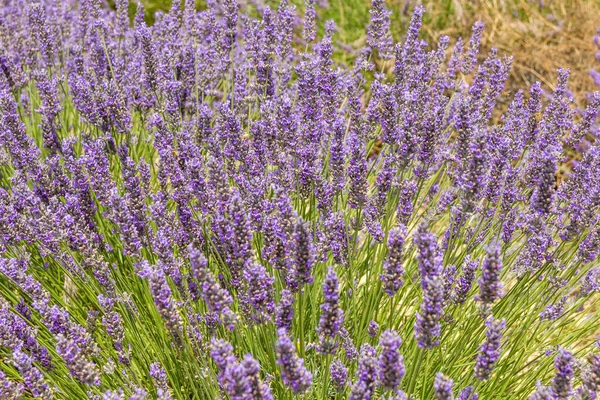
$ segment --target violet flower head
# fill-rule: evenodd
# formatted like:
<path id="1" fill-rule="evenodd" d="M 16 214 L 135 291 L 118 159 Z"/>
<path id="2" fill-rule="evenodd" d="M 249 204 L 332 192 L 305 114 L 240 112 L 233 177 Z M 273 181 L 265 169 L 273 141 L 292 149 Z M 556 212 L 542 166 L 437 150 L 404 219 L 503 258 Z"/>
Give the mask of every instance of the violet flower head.
<path id="1" fill-rule="evenodd" d="M 274 398 L 269 385 L 262 381 L 260 377 L 260 365 L 249 353 L 242 359 L 241 365 L 243 368 L 251 390 L 252 400 L 273 400 Z"/>
<path id="2" fill-rule="evenodd" d="M 381 335 L 379 343 L 381 351 L 378 362 L 379 372 L 378 371 L 379 382 L 385 391 L 396 391 L 405 373 L 404 359 L 399 350 L 402 341 L 399 335 L 395 331 L 387 330 Z"/>
<path id="3" fill-rule="evenodd" d="M 552 388 L 544 386 L 538 381 L 536 385 L 537 386 L 537 390 L 529 397 L 529 400 L 554 400 L 555 398 Z"/>
<path id="4" fill-rule="evenodd" d="M 293 270 L 291 273 L 290 282 L 287 283 L 292 291 L 300 290 L 303 285 L 312 283 L 313 279 L 312 270 L 314 262 L 314 255 L 312 237 L 309 232 L 307 224 L 299 220 L 294 227 L 294 249 Z"/>
<path id="5" fill-rule="evenodd" d="M 540 319 L 543 320 L 555 321 L 563 315 L 565 307 L 566 301 L 568 300 L 568 296 L 564 296 L 555 303 L 548 305 L 540 314 Z"/>
<path id="6" fill-rule="evenodd" d="M 595 393 L 600 391 L 600 355 L 596 354 L 593 354 L 588 357 L 588 364 L 584 370 L 582 374 L 582 380 L 584 388 L 590 393 Z"/>
<path id="7" fill-rule="evenodd" d="M 379 333 L 379 325 L 376 321 L 372 320 L 369 323 L 367 330 L 370 337 L 373 338 L 377 337 L 377 336 Z"/>
<path id="8" fill-rule="evenodd" d="M 48 18 L 43 4 L 39 3 L 32 3 L 29 8 L 28 13 L 28 21 L 33 34 L 38 43 L 39 49 L 45 61 L 48 65 L 52 65 L 54 61 L 55 51 L 55 39 L 48 23 Z"/>
<path id="9" fill-rule="evenodd" d="M 462 61 L 461 70 L 464 74 L 469 74 L 473 69 L 477 61 L 477 55 L 479 51 L 482 36 L 484 29 L 484 25 L 480 20 L 473 25 L 472 30 L 472 34 L 469 43 L 469 47 Z"/>
<path id="10" fill-rule="evenodd" d="M 428 279 L 432 279 L 441 276 L 443 268 L 440 250 L 437 241 L 437 237 L 433 234 L 427 231 L 427 223 L 422 223 L 419 227 L 414 238 L 414 243 L 417 247 L 417 256 L 420 274 L 421 276 L 421 285 L 424 289 L 426 288 Z"/>
<path id="11" fill-rule="evenodd" d="M 88 360 L 85 354 L 85 350 L 81 348 L 79 343 L 77 343 L 74 339 L 65 337 L 63 334 L 58 334 L 57 337 L 56 351 L 65 361 L 68 369 L 71 375 L 80 382 L 92 386 L 100 386 L 100 374 L 97 367 L 93 361 Z"/>
<path id="12" fill-rule="evenodd" d="M 244 400 L 250 397 L 251 387 L 249 378 L 245 369 L 238 361 L 233 352 L 233 347 L 225 340 L 212 338 L 210 354 L 219 370 L 218 379 L 221 388 L 231 399 Z"/>
<path id="13" fill-rule="evenodd" d="M 275 280 L 269 275 L 264 267 L 259 264 L 253 264 L 245 269 L 243 273 L 247 286 L 246 295 L 254 311 L 252 316 L 255 321 L 260 323 L 270 319 L 275 309 L 273 284 Z"/>
<path id="14" fill-rule="evenodd" d="M 276 343 L 277 363 L 280 367 L 282 379 L 287 386 L 290 387 L 295 394 L 301 394 L 308 391 L 312 384 L 312 374 L 308 371 L 304 365 L 304 360 L 298 357 L 296 354 L 294 346 L 285 329 L 279 329 L 277 330 L 278 338 Z"/>
<path id="15" fill-rule="evenodd" d="M 192 275 L 199 283 L 201 290 L 201 295 L 209 311 L 218 314 L 222 323 L 232 329 L 236 317 L 230 307 L 233 303 L 233 299 L 227 290 L 220 285 L 208 268 L 208 261 L 200 251 L 190 247 L 190 263 Z"/>
<path id="16" fill-rule="evenodd" d="M 501 247 L 496 243 L 492 243 L 487 246 L 486 251 L 487 254 L 483 263 L 482 270 L 482 274 L 478 281 L 479 287 L 479 294 L 476 299 L 476 300 L 481 302 L 484 306 L 490 306 L 498 299 L 502 296 L 502 283 L 500 279 L 500 275 L 502 271 Z"/>
<path id="17" fill-rule="evenodd" d="M 158 62 L 156 57 L 157 53 L 150 29 L 145 25 L 138 28 L 138 34 L 141 42 L 144 65 L 144 81 L 150 90 L 156 90 L 158 82 L 158 68 L 159 70 Z"/>
<path id="18" fill-rule="evenodd" d="M 316 20 L 317 16 L 315 8 L 315 0 L 305 0 L 305 4 L 306 10 L 305 8 L 304 25 L 304 40 L 308 43 L 314 41 L 316 37 Z"/>
<path id="19" fill-rule="evenodd" d="M 444 300 L 444 304 L 448 304 L 449 301 L 452 294 L 452 290 L 454 286 L 456 277 L 456 273 L 457 271 L 455 265 L 449 265 L 444 268 L 442 277 L 443 283 Z"/>
<path id="20" fill-rule="evenodd" d="M 13 363 L 21 375 L 23 379 L 25 386 L 31 393 L 34 397 L 48 398 L 52 397 L 51 391 L 49 385 L 45 382 L 44 377 L 40 370 L 32 364 L 32 358 L 20 350 L 15 350 L 13 353 Z"/>
<path id="21" fill-rule="evenodd" d="M 321 314 L 317 332 L 319 335 L 319 351 L 324 354 L 333 354 L 337 346 L 336 336 L 343 323 L 344 315 L 339 303 L 340 298 L 339 293 L 339 281 L 334 269 L 330 267 L 326 276 L 323 286 L 324 301 L 321 307 Z"/>
<path id="22" fill-rule="evenodd" d="M 330 373 L 332 382 L 337 393 L 339 393 L 344 391 L 346 387 L 348 380 L 348 371 L 346 366 L 337 358 L 335 358 L 332 363 L 330 369 Z"/>
<path id="23" fill-rule="evenodd" d="M 502 331 L 506 326 L 505 320 L 497 321 L 490 316 L 485 322 L 486 330 L 486 340 L 480 347 L 480 352 L 477 359 L 474 371 L 478 380 L 488 380 L 495 364 L 500 356 L 500 350 L 502 335 Z"/>
<path id="24" fill-rule="evenodd" d="M 342 341 L 342 347 L 344 348 L 346 357 L 348 361 L 355 361 L 359 356 L 358 351 L 351 338 L 349 332 L 343 327 L 339 330 L 339 335 Z"/>
<path id="25" fill-rule="evenodd" d="M 359 135 L 355 132 L 350 132 L 348 140 L 348 146 L 351 150 L 349 166 L 347 171 L 350 182 L 350 185 L 348 197 L 348 202 L 352 208 L 357 208 L 361 207 L 366 203 L 368 182 L 367 181 L 367 168 L 366 157 L 364 149 L 364 144 Z"/>
<path id="26" fill-rule="evenodd" d="M 531 198 L 531 205 L 533 209 L 541 215 L 544 216 L 548 215 L 551 211 L 553 203 L 555 188 L 555 180 L 556 162 L 553 156 L 546 153 L 542 159 L 539 174 L 534 191 Z"/>
<path id="27" fill-rule="evenodd" d="M 362 344 L 360 352 L 357 374 L 357 379 L 352 386 L 350 397 L 351 400 L 355 400 L 370 399 L 374 392 L 376 384 L 378 363 L 376 352 L 374 348 L 367 344 Z"/>
<path id="28" fill-rule="evenodd" d="M 415 337 L 418 341 L 418 346 L 427 349 L 431 349 L 439 345 L 439 337 L 441 333 L 441 326 L 440 321 L 443 315 L 444 295 L 443 283 L 441 278 L 439 276 L 431 278 L 426 278 L 426 287 L 423 294 L 423 300 L 420 306 L 420 310 L 416 315 L 416 321 L 414 327 Z"/>
<path id="29" fill-rule="evenodd" d="M 384 271 L 380 276 L 385 291 L 388 296 L 392 296 L 402 287 L 402 278 L 405 272 L 402 266 L 403 260 L 403 254 L 406 237 L 406 228 L 402 225 L 398 227 L 391 229 L 389 233 L 387 245 L 388 245 L 388 253 L 383 267 Z"/>
<path id="30" fill-rule="evenodd" d="M 444 375 L 440 372 L 438 372 L 435 377 L 434 384 L 434 396 L 435 400 L 453 400 L 454 398 L 453 393 L 453 389 L 454 381 L 450 378 Z"/>
<path id="31" fill-rule="evenodd" d="M 467 299 L 467 297 L 472 288 L 475 277 L 476 270 L 478 269 L 478 262 L 474 260 L 471 260 L 469 256 L 467 256 L 464 261 L 461 275 L 457 278 L 454 290 L 453 297 L 453 302 L 456 304 L 460 304 L 464 303 Z"/>
<path id="32" fill-rule="evenodd" d="M 475 392 L 475 388 L 472 386 L 467 386 L 459 393 L 458 400 L 477 400 L 479 399 L 479 395 Z"/>
<path id="33" fill-rule="evenodd" d="M 211 349 L 210 353 L 215 363 L 220 370 L 225 369 L 227 365 L 231 363 L 237 361 L 233 353 L 233 346 L 225 340 L 213 338 L 211 341 Z M 158 373 L 162 367 L 156 363 L 151 365 L 151 376 L 153 370 L 158 376 L 163 374 L 158 374 Z"/>
<path id="34" fill-rule="evenodd" d="M 442 270 L 442 261 L 438 245 L 436 236 L 428 232 L 425 222 L 419 227 L 414 240 L 418 252 L 417 256 L 421 278 L 421 285 L 423 289 L 423 300 L 420 307 L 420 311 L 416 314 L 415 331 L 415 337 L 418 341 L 419 347 L 424 348 L 431 349 L 438 346 L 439 342 L 437 338 L 441 333 L 441 327 L 440 320 L 443 315 L 444 293 L 444 287 L 443 280 L 441 276 Z"/>
<path id="35" fill-rule="evenodd" d="M 7 378 L 5 373 L 2 371 L 0 371 L 0 398 L 13 399 L 17 399 L 22 397 L 25 387 L 22 383 L 19 383 Z"/>
<path id="36" fill-rule="evenodd" d="M 392 58 L 393 42 L 390 31 L 390 19 L 391 11 L 388 10 L 386 5 L 385 0 L 373 0 L 371 10 L 370 8 L 371 21 L 367 28 L 367 43 L 370 47 L 378 49 L 380 57 L 384 59 Z"/>
<path id="37" fill-rule="evenodd" d="M 149 373 L 158 391 L 159 391 L 165 394 L 169 393 L 168 383 L 168 379 L 166 371 L 162 365 L 157 362 L 155 362 L 149 365 Z"/>
<path id="38" fill-rule="evenodd" d="M 172 291 L 166 279 L 165 272 L 161 266 L 148 266 L 145 275 L 148 279 L 157 309 L 162 318 L 165 325 L 174 335 L 178 335 L 183 330 L 182 319 L 177 309 L 175 301 L 172 295 Z"/>
<path id="39" fill-rule="evenodd" d="M 576 360 L 570 352 L 561 347 L 558 352 L 555 358 L 554 364 L 556 372 L 552 382 L 552 389 L 556 400 L 567 400 L 573 395 L 572 381 L 574 374 Z"/>
<path id="40" fill-rule="evenodd" d="M 294 313 L 294 295 L 288 290 L 283 289 L 281 293 L 279 302 L 277 305 L 275 313 L 275 324 L 278 329 L 283 329 L 289 332 L 292 326 Z"/>

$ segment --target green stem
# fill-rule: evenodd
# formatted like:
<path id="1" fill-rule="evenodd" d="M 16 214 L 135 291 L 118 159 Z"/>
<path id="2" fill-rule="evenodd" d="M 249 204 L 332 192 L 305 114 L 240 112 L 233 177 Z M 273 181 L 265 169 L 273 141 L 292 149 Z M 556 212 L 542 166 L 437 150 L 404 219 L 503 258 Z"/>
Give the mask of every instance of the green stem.
<path id="1" fill-rule="evenodd" d="M 331 359 L 331 355 L 327 355 L 326 358 L 325 363 L 324 378 L 322 382 L 322 394 L 321 399 L 327 399 L 328 397 L 329 379 Z"/>
<path id="2" fill-rule="evenodd" d="M 416 383 L 417 377 L 417 373 L 421 366 L 425 352 L 425 350 L 423 349 L 417 348 L 418 355 L 417 362 L 412 366 L 410 375 L 410 379 L 408 388 L 407 393 L 409 396 L 413 393 Z"/>
<path id="3" fill-rule="evenodd" d="M 298 304 L 299 326 L 300 349 L 300 356 L 304 359 L 304 352 L 305 348 L 304 343 L 304 307 L 303 303 L 304 297 L 304 292 L 302 288 L 298 294 Z"/>

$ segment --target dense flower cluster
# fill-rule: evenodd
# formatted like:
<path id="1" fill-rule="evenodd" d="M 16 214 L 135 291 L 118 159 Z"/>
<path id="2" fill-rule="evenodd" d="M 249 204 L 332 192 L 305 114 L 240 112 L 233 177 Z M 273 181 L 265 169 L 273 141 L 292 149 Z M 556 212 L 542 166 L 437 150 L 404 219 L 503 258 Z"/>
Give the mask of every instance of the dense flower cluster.
<path id="1" fill-rule="evenodd" d="M 207 1 L 205 10 L 197 11 L 194 0 L 174 1 L 170 13 L 157 13 L 151 27 L 140 4 L 130 20 L 128 0 L 115 0 L 113 10 L 94 0 L 3 1 L 0 12 L 0 398 L 199 399 L 366 399 L 595 399 L 600 389 L 600 358 L 596 344 L 600 282 L 600 151 L 596 135 L 600 93 L 590 95 L 585 109 L 578 113 L 567 86 L 569 70 L 559 69 L 556 87 L 548 92 L 538 82 L 526 90 L 503 94 L 513 61 L 493 47 L 484 58 L 479 52 L 485 25 L 476 22 L 470 38 L 452 40 L 443 34 L 435 45 L 419 38 L 425 8 L 416 5 L 403 42 L 394 43 L 386 1 L 373 0 L 365 47 L 355 51 L 337 41 L 334 21 L 319 21 L 319 2 L 307 0 L 302 14 L 285 0 L 272 8 L 257 1 L 241 4 L 234 0 Z M 335 62 L 343 50 L 350 65 Z"/>

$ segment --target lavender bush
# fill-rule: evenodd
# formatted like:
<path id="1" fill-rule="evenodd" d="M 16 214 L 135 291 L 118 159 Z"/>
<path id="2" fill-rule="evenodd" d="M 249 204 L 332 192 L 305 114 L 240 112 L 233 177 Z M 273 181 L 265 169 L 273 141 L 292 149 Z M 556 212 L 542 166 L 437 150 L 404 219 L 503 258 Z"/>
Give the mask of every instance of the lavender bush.
<path id="1" fill-rule="evenodd" d="M 478 64 L 483 24 L 477 23 L 470 38 L 453 42 L 445 35 L 434 46 L 418 39 L 424 9 L 417 6 L 403 42 L 393 44 L 388 11 L 383 0 L 374 0 L 365 46 L 351 67 L 334 63 L 335 24 L 326 21 L 322 35 L 313 0 L 307 1 L 304 19 L 284 0 L 276 8 L 240 6 L 235 0 L 210 1 L 206 10 L 197 13 L 193 0 L 178 4 L 147 27 L 142 6 L 130 22 L 127 0 L 117 0 L 114 12 L 92 0 L 31 2 L 4 0 L 0 15 L 0 350 L 0 398 L 187 399 L 595 399 L 600 386 L 600 357 L 596 343 L 600 281 L 600 152 L 591 129 L 600 107 L 600 94 L 593 95 L 585 112 L 579 117 L 566 88 L 569 70 L 560 70 L 553 94 L 543 97 L 540 83 L 510 95 L 503 114 L 497 105 L 513 61 L 493 50 Z M 556 171 L 573 148 L 582 155 L 565 179 L 556 180 Z"/>

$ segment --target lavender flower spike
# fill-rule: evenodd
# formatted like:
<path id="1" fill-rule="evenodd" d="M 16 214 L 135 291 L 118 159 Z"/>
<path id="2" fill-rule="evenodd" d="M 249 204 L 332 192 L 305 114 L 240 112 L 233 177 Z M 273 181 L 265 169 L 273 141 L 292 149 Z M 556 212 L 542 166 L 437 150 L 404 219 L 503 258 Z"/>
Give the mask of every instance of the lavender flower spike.
<path id="1" fill-rule="evenodd" d="M 446 376 L 439 372 L 435 375 L 434 386 L 434 398 L 437 400 L 454 400 L 453 391 L 453 387 L 454 381 L 450 378 L 446 377 Z"/>
<path id="2" fill-rule="evenodd" d="M 402 341 L 399 335 L 395 331 L 387 330 L 381 335 L 379 343 L 381 350 L 378 363 L 379 370 L 378 374 L 379 378 L 379 382 L 385 391 L 396 391 L 401 382 L 401 381 L 405 374 L 405 370 L 403 357 L 400 353 L 399 349 Z"/>
<path id="3" fill-rule="evenodd" d="M 388 247 L 388 252 L 386 260 L 383 265 L 384 273 L 379 276 L 381 280 L 385 291 L 389 296 L 393 296 L 398 291 L 402 285 L 402 278 L 404 274 L 404 270 L 402 266 L 403 258 L 403 254 L 406 235 L 406 227 L 402 226 L 390 230 L 387 243 Z"/>
<path id="4" fill-rule="evenodd" d="M 472 386 L 466 386 L 460 393 L 458 397 L 458 400 L 477 400 L 479 399 L 479 395 L 475 392 L 475 388 Z"/>
<path id="5" fill-rule="evenodd" d="M 366 343 L 361 346 L 357 374 L 357 381 L 353 384 L 350 396 L 350 400 L 357 400 L 370 399 L 374 392 L 376 384 L 378 363 L 375 349 Z"/>
<path id="6" fill-rule="evenodd" d="M 276 308 L 275 324 L 278 329 L 290 330 L 293 322 L 294 310 L 294 295 L 289 291 L 284 289 L 281 293 L 281 297 L 279 302 Z"/>
<path id="7" fill-rule="evenodd" d="M 486 321 L 486 336 L 487 340 L 480 346 L 480 354 L 478 355 L 475 367 L 475 376 L 480 380 L 485 380 L 489 378 L 494 365 L 500 356 L 500 348 L 502 335 L 502 331 L 506 326 L 505 320 L 497 321 L 490 316 Z"/>
<path id="8" fill-rule="evenodd" d="M 343 311 L 340 307 L 339 302 L 339 297 L 338 278 L 333 268 L 331 266 L 328 271 L 327 275 L 323 284 L 324 302 L 321 306 L 321 315 L 317 331 L 320 339 L 319 347 L 319 351 L 324 354 L 332 354 L 335 350 L 337 346 L 336 336 L 343 323 L 344 317 Z"/>
<path id="9" fill-rule="evenodd" d="M 284 382 L 296 394 L 301 394 L 308 391 L 312 384 L 312 374 L 304 367 L 304 360 L 298 357 L 295 352 L 294 346 L 285 329 L 280 329 L 277 330 L 278 338 L 276 345 L 277 359 L 277 363 L 281 370 L 281 375 Z"/>
<path id="10" fill-rule="evenodd" d="M 554 364 L 556 371 L 555 376 L 552 381 L 552 388 L 554 395 L 554 399 L 559 400 L 566 400 L 572 397 L 573 390 L 571 382 L 574 376 L 575 359 L 571 353 L 561 347 L 556 356 Z"/>
<path id="11" fill-rule="evenodd" d="M 496 243 L 491 243 L 486 249 L 487 254 L 482 267 L 482 274 L 478 281 L 479 285 L 479 294 L 476 299 L 481 302 L 484 306 L 491 306 L 495 301 L 501 297 L 502 293 L 502 284 L 500 280 L 500 274 L 502 270 L 501 247 Z"/>
<path id="12" fill-rule="evenodd" d="M 348 372 L 346 366 L 337 358 L 333 360 L 331 365 L 330 370 L 331 379 L 337 392 L 343 392 L 346 387 L 348 379 Z"/>

